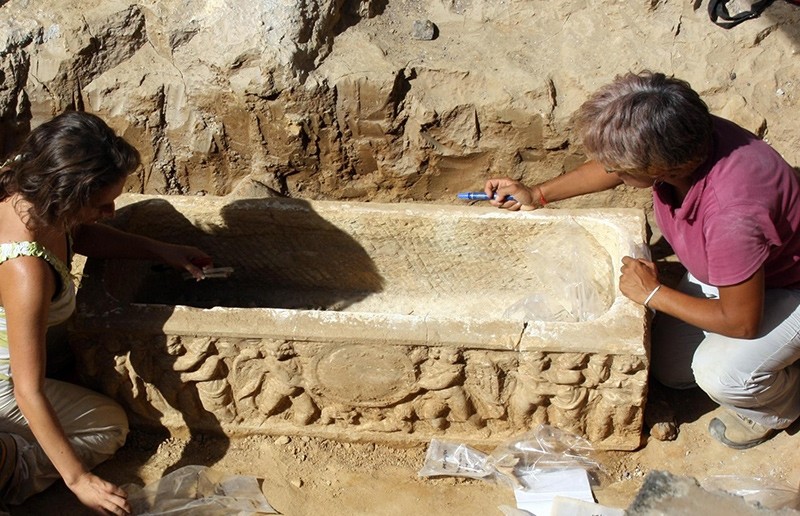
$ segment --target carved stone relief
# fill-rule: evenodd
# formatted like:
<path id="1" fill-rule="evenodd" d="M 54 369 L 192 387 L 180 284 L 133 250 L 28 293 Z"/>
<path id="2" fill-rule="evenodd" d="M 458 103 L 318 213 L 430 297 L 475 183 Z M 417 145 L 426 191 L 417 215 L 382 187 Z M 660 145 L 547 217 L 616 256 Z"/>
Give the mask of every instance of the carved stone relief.
<path id="1" fill-rule="evenodd" d="M 126 338 L 106 333 L 101 338 L 111 345 L 98 345 L 99 335 L 81 334 L 72 335 L 88 376 L 102 390 L 127 405 L 141 422 L 160 425 L 183 424 L 205 428 L 218 428 L 230 433 L 285 431 L 287 425 L 298 433 L 332 434 L 344 429 L 356 436 L 360 431 L 370 435 L 401 436 L 403 440 L 424 441 L 434 438 L 497 440 L 522 433 L 541 422 L 587 437 L 602 448 L 604 441 L 610 447 L 640 433 L 646 381 L 646 368 L 642 357 L 568 352 L 521 352 L 509 350 L 466 350 L 460 347 L 377 346 L 247 338 L 243 339 L 196 337 L 175 335 Z"/>

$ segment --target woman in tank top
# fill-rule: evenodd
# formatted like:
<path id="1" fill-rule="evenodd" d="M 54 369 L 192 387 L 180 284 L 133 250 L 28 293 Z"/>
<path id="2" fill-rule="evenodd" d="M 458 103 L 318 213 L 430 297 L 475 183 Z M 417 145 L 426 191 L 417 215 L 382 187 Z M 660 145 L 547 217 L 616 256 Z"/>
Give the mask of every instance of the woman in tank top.
<path id="1" fill-rule="evenodd" d="M 128 431 L 127 416 L 113 400 L 79 386 L 45 378 L 46 353 L 45 338 L 48 327 L 65 321 L 75 309 L 75 289 L 69 267 L 72 251 L 88 256 L 137 258 L 157 260 L 202 278 L 202 268 L 211 265 L 211 257 L 197 248 L 166 243 L 123 232 L 97 222 L 114 214 L 115 199 L 122 193 L 127 176 L 141 164 L 138 152 L 96 116 L 80 112 L 66 112 L 35 128 L 24 141 L 18 156 L 0 170 L 0 499 L 13 505 L 46 488 L 59 476 L 83 504 L 95 511 L 126 515 L 131 511 L 123 489 L 90 473 L 93 467 L 110 457 L 124 442 Z"/>

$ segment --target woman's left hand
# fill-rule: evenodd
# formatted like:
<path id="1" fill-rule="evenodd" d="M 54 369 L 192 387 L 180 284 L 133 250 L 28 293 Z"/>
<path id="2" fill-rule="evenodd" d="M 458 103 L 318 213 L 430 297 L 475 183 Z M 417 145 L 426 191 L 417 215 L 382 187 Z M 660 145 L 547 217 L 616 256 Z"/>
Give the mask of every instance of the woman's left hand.
<path id="1" fill-rule="evenodd" d="M 629 256 L 622 257 L 623 264 L 620 270 L 621 274 L 619 282 L 620 291 L 628 298 L 642 305 L 649 294 L 659 285 L 655 263 L 642 259 L 633 258 Z"/>
<path id="2" fill-rule="evenodd" d="M 204 279 L 203 269 L 213 265 L 213 260 L 209 255 L 196 247 L 160 242 L 154 251 L 155 253 L 162 262 L 177 269 L 185 269 L 198 281 Z"/>

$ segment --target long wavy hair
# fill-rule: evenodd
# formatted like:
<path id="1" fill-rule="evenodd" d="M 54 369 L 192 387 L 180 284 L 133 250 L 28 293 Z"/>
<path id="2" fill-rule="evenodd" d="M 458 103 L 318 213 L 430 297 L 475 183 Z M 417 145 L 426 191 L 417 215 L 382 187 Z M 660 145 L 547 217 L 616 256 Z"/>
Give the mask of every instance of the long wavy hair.
<path id="1" fill-rule="evenodd" d="M 588 155 L 602 164 L 609 170 L 621 171 L 651 177 L 689 174 L 708 158 L 712 141 L 712 119 L 707 105 L 687 82 L 659 73 L 644 71 L 638 74 L 630 73 L 617 77 L 614 81 L 595 92 L 579 109 L 575 118 L 578 134 Z"/>
<path id="2" fill-rule="evenodd" d="M 100 117 L 89 113 L 70 111 L 61 114 L 31 131 L 17 152 L 17 156 L 6 165 L 0 174 L 0 201 L 17 194 L 31 205 L 27 212 L 26 224 L 36 228 L 49 226 L 68 230 L 80 222 L 77 218 L 81 209 L 88 205 L 92 197 L 101 190 L 122 180 L 140 165 L 140 156 L 137 150 L 114 132 Z"/>

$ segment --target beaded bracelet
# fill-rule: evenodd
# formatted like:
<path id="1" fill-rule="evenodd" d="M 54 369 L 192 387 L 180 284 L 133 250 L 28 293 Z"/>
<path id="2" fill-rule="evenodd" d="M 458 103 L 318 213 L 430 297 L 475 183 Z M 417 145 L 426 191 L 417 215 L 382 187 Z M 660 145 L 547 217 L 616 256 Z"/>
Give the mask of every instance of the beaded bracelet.
<path id="1" fill-rule="evenodd" d="M 542 207 L 547 206 L 548 202 L 544 196 L 541 187 L 537 187 L 537 188 L 539 195 L 539 205 Z"/>

